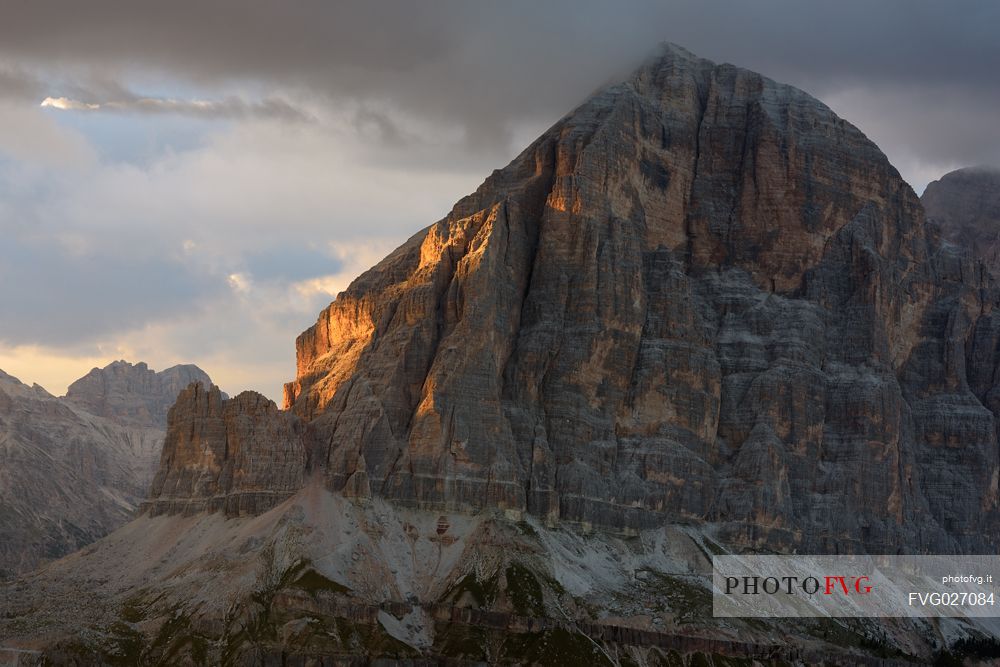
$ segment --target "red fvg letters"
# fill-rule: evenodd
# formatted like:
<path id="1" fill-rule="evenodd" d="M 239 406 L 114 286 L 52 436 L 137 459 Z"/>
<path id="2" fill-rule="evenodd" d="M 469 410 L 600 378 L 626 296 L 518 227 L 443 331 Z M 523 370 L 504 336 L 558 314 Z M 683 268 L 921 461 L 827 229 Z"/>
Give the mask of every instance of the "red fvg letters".
<path id="1" fill-rule="evenodd" d="M 843 576 L 833 576 L 827 575 L 825 578 L 825 586 L 824 595 L 830 595 L 834 590 L 835 584 L 839 582 L 844 594 L 849 593 Z"/>
<path id="2" fill-rule="evenodd" d="M 871 585 L 862 585 L 863 583 L 867 584 L 869 580 L 868 576 L 853 577 L 853 585 L 849 587 L 845 576 L 837 576 L 827 575 L 825 578 L 825 585 L 824 594 L 830 595 L 837 590 L 839 583 L 839 589 L 846 595 L 850 594 L 850 588 L 853 588 L 856 593 L 861 594 L 868 594 L 871 590 Z"/>

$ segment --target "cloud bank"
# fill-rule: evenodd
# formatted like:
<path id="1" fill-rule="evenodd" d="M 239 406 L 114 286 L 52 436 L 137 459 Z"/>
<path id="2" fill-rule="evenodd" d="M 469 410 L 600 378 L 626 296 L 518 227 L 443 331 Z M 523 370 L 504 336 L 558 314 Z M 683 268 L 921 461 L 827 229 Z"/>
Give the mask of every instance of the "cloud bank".
<path id="1" fill-rule="evenodd" d="M 258 0 L 161 3 L 155 7 L 123 1 L 94 0 L 83 13 L 70 0 L 17 3 L 5 9 L 0 31 L 0 58 L 49 68 L 78 83 L 92 77 L 165 76 L 209 89 L 234 83 L 292 91 L 323 100 L 354 100 L 392 109 L 401 115 L 435 119 L 461 127 L 472 145 L 494 149 L 510 140 L 519 125 L 552 121 L 596 87 L 625 73 L 659 41 L 674 41 L 707 58 L 743 65 L 796 85 L 822 97 L 849 89 L 863 95 L 870 106 L 883 102 L 906 124 L 914 127 L 943 112 L 956 98 L 983 106 L 996 91 L 995 73 L 1000 65 L 995 29 L 1000 22 L 1000 4 L 974 1 L 887 0 L 879 2 L 804 3 L 794 0 L 668 2 L 640 0 L 627 3 L 586 1 L 471 3 L 455 0 L 424 3 L 396 1 L 327 3 L 317 0 L 288 4 Z M 979 134 L 997 158 L 998 141 L 987 125 L 937 128 L 955 140 L 942 161 L 967 162 L 963 138 Z M 46 96 L 98 102 L 55 90 Z M 902 103 L 915 94 L 926 103 L 914 106 Z M 928 139 L 921 135 L 907 135 L 918 146 Z"/>
<path id="2" fill-rule="evenodd" d="M 0 368 L 58 392 L 101 359 L 143 359 L 157 368 L 188 361 L 204 366 L 231 393 L 250 386 L 278 398 L 281 382 L 294 375 L 293 338 L 349 280 L 411 234 L 444 215 L 453 203 L 591 92 L 622 77 L 662 40 L 677 42 L 702 56 L 745 66 L 813 93 L 873 138 L 916 189 L 956 166 L 1000 163 L 996 110 L 1000 105 L 999 4 L 959 0 L 950 3 L 904 0 L 803 3 L 796 0 L 632 2 L 579 1 L 484 3 L 444 0 L 435 3 L 220 0 L 152 4 L 105 0 L 88 1 L 86 11 L 70 0 L 41 1 L 5 6 L 0 28 L 0 336 Z"/>
<path id="3" fill-rule="evenodd" d="M 40 107 L 69 111 L 137 113 L 169 113 L 210 118 L 271 118 L 302 122 L 311 120 L 310 116 L 294 107 L 286 101 L 278 98 L 270 98 L 257 102 L 248 102 L 235 96 L 220 100 L 181 99 L 146 97 L 132 95 L 123 99 L 115 99 L 99 102 L 89 102 L 63 97 L 47 97 L 41 102 Z"/>

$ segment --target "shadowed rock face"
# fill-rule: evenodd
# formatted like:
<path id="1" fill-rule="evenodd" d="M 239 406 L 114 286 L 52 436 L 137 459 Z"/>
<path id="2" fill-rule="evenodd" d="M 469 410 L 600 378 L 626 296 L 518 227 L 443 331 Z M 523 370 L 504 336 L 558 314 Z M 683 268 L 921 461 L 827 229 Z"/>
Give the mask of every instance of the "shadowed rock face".
<path id="1" fill-rule="evenodd" d="M 404 505 L 459 510 L 497 509 L 626 532 L 671 521 L 713 521 L 732 542 L 825 551 L 973 550 L 994 545 L 997 495 L 997 353 L 1000 330 L 991 275 L 928 228 L 918 198 L 872 142 L 814 98 L 751 72 L 702 60 L 669 45 L 625 82 L 602 91 L 566 116 L 437 223 L 414 236 L 344 291 L 297 340 L 297 378 L 286 386 L 286 407 L 310 427 L 301 447 L 332 490 L 355 496 L 384 496 Z M 280 419 L 249 414 L 259 428 Z"/>
<path id="2" fill-rule="evenodd" d="M 179 396 L 169 413 L 167 434 L 159 468 L 152 484 L 149 501 L 143 507 L 151 514 L 224 510 L 227 514 L 258 513 L 269 509 L 301 487 L 306 467 L 305 430 L 300 420 L 289 414 L 280 412 L 272 401 L 255 392 L 247 391 L 229 400 L 212 384 L 207 388 L 200 383 L 192 383 Z"/>
<path id="3" fill-rule="evenodd" d="M 141 363 L 116 362 L 102 369 L 95 369 L 72 385 L 68 397 L 56 398 L 37 385 L 30 387 L 0 370 L 0 579 L 22 573 L 88 545 L 127 522 L 149 490 L 163 442 L 167 409 L 177 396 L 168 394 L 178 381 L 207 376 L 195 366 L 179 366 L 156 374 Z"/>
<path id="4" fill-rule="evenodd" d="M 929 218 L 939 223 L 945 240 L 972 251 L 975 256 L 985 261 L 993 268 L 1000 266 L 1000 169 L 983 167 L 960 169 L 949 173 L 928 185 L 921 199 Z"/>
<path id="5" fill-rule="evenodd" d="M 119 422 L 137 425 L 147 425 L 165 428 L 167 412 L 182 390 L 193 382 L 201 382 L 208 385 L 212 382 L 206 373 L 195 365 L 178 365 L 159 372 L 149 369 L 146 364 L 141 362 L 134 365 L 124 361 L 116 361 L 102 369 L 95 368 L 69 386 L 65 399 L 96 415 L 111 418 Z"/>

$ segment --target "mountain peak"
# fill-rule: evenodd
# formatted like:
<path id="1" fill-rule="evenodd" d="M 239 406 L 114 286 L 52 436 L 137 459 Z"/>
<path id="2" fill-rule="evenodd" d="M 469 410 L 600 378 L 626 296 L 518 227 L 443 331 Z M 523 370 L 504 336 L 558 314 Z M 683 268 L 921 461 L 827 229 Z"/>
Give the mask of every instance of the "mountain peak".
<path id="1" fill-rule="evenodd" d="M 200 381 L 210 385 L 211 381 L 205 372 L 193 365 L 177 365 L 160 372 L 152 371 L 145 362 L 130 363 L 124 360 L 117 360 L 102 368 L 94 368 L 86 375 L 70 385 L 67 392 L 66 399 L 94 414 L 132 425 L 165 428 L 167 410 L 181 391 L 192 382 Z"/>
<path id="2" fill-rule="evenodd" d="M 1000 269 L 1000 168 L 988 166 L 965 167 L 948 173 L 937 180 L 929 183 L 922 196 L 921 200 L 928 216 L 938 223 L 946 240 L 966 250 L 984 261 L 996 270 Z"/>
<path id="3" fill-rule="evenodd" d="M 978 165 L 959 168 L 945 174 L 938 179 L 928 184 L 928 189 L 932 190 L 942 187 L 942 184 L 959 183 L 978 184 L 985 187 L 995 188 L 1000 187 L 1000 167 L 987 165 Z"/>
<path id="4" fill-rule="evenodd" d="M 32 397 L 50 398 L 53 396 L 42 387 L 36 383 L 29 386 L 16 377 L 0 370 L 0 389 L 9 394 L 14 394 L 25 397 L 29 396 Z"/>
<path id="5" fill-rule="evenodd" d="M 982 546 L 979 527 L 955 505 L 978 506 L 989 487 L 995 448 L 986 420 L 937 425 L 932 400 L 907 405 L 908 395 L 980 405 L 994 376 L 957 358 L 940 364 L 936 341 L 963 334 L 938 330 L 952 319 L 939 313 L 968 286 L 939 265 L 918 198 L 877 147 L 858 130 L 808 94 L 736 66 L 715 64 L 668 43 L 623 82 L 603 89 L 561 119 L 441 220 L 421 231 L 352 283 L 296 341 L 297 373 L 286 389 L 287 414 L 195 393 L 178 402 L 160 476 L 173 482 L 155 490 L 149 507 L 168 512 L 177 507 L 262 508 L 295 492 L 298 461 L 321 473 L 329 489 L 347 496 L 375 497 L 433 510 L 490 511 L 631 532 L 673 520 L 724 520 L 730 539 L 815 550 L 837 544 L 866 549 Z M 947 455 L 934 447 L 939 427 L 976 446 L 968 448 L 970 484 L 963 490 L 944 488 L 932 475 L 916 480 L 908 462 L 918 458 L 932 468 Z M 280 433 L 273 447 L 247 436 L 246 461 L 226 447 L 246 427 L 249 433 Z M 250 459 L 292 462 L 273 485 L 248 467 Z M 871 476 L 860 486 L 840 483 L 860 471 Z M 852 508 L 835 516 L 817 513 L 816 506 Z M 763 493 L 760 478 L 787 480 Z M 971 308 L 965 324 L 990 310 Z M 888 521 L 886 506 L 907 520 Z M 191 479 L 219 480 L 200 488 Z"/>
<path id="6" fill-rule="evenodd" d="M 892 488 L 909 489 L 908 509 L 954 503 L 938 486 L 897 479 L 849 488 L 814 477 L 824 432 L 848 449 L 825 462 L 824 474 L 847 477 L 846 460 L 880 471 L 899 451 L 870 449 L 870 442 L 894 442 L 914 429 L 883 409 L 904 402 L 899 374 L 922 339 L 907 323 L 929 311 L 930 278 L 922 209 L 914 193 L 871 140 L 812 97 L 743 68 L 715 64 L 668 43 L 622 83 L 607 87 L 570 112 L 439 221 L 420 232 L 351 284 L 296 341 L 297 374 L 286 387 L 286 405 L 304 424 L 290 441 L 324 476 L 329 489 L 351 496 L 381 496 L 408 506 L 469 511 L 488 509 L 628 532 L 678 518 L 724 516 L 738 539 L 796 540 L 796 547 L 819 548 L 834 538 L 885 548 L 903 539 L 874 507 L 892 505 Z M 882 529 L 861 537 L 852 517 L 821 518 L 797 499 L 820 494 L 832 506 L 850 506 Z M 753 479 L 729 479 L 740 466 L 792 481 L 774 493 L 761 494 Z M 866 413 L 882 430 L 877 438 L 860 437 L 839 413 Z M 857 405 L 857 377 L 876 373 L 870 401 Z M 911 524 L 927 527 L 936 520 L 930 513 L 912 509 Z M 884 498 L 860 497 L 859 489 L 885 488 Z M 785 396 L 809 396 L 808 405 L 783 403 Z M 928 527 L 922 539 L 952 539 Z M 935 372 L 918 365 L 904 380 Z M 273 420 L 260 414 L 253 418 L 264 431 Z M 970 525 L 951 523 L 964 540 Z"/>
<path id="7" fill-rule="evenodd" d="M 1 369 L 0 370 L 0 381 L 15 385 L 23 386 L 27 386 L 22 382 L 16 377 L 8 374 Z"/>

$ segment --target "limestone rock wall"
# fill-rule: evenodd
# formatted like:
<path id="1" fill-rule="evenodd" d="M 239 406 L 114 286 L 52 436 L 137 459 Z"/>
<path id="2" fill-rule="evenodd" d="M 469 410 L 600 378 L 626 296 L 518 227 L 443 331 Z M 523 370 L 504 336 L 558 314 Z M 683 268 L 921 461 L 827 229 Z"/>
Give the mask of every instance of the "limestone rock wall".
<path id="1" fill-rule="evenodd" d="M 199 381 L 184 389 L 169 412 L 167 434 L 158 472 L 153 480 L 148 500 L 142 507 L 151 514 L 224 510 L 227 514 L 258 513 L 269 509 L 301 488 L 306 466 L 305 427 L 296 417 L 279 411 L 274 403 L 256 392 L 247 391 L 227 400 L 216 386 L 205 387 Z"/>

